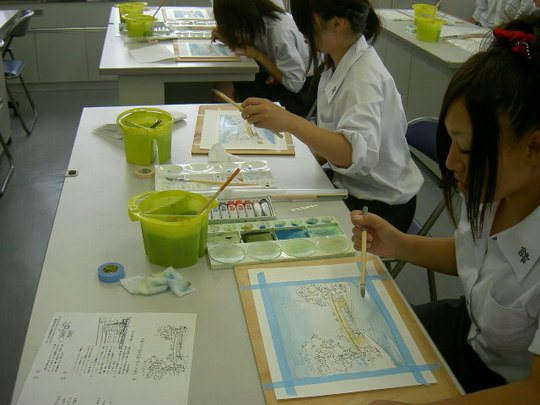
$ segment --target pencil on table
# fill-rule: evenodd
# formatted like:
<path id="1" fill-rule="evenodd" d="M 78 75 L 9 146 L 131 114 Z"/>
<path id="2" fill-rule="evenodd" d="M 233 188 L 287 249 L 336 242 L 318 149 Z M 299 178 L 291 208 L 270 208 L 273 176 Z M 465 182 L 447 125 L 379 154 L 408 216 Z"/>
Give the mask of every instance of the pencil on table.
<path id="1" fill-rule="evenodd" d="M 243 109 L 241 105 L 237 103 L 226 95 L 220 91 L 216 89 L 213 89 L 213 92 L 219 97 L 225 101 L 229 103 L 239 110 L 241 112 L 243 112 Z M 283 134 L 277 131 L 271 130 L 271 132 L 278 136 L 278 137 L 283 138 Z"/>
<path id="2" fill-rule="evenodd" d="M 363 298 L 365 295 L 365 276 L 366 260 L 367 238 L 367 230 L 366 226 L 362 226 L 361 231 L 361 279 L 360 283 L 361 295 Z M 367 215 L 368 211 L 368 207 L 364 205 L 362 212 L 363 216 Z"/>

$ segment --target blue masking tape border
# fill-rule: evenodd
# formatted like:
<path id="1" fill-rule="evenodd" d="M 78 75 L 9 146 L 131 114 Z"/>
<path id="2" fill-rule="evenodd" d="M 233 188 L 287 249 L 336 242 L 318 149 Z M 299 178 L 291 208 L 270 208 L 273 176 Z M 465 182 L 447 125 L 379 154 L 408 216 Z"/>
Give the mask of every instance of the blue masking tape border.
<path id="1" fill-rule="evenodd" d="M 317 384 L 340 381 L 362 378 L 366 378 L 402 374 L 409 373 L 411 372 L 410 367 L 395 367 L 397 368 L 367 371 L 345 374 L 341 374 L 329 376 L 294 379 L 293 382 L 295 386 L 301 386 Z M 419 372 L 436 370 L 440 368 L 442 364 L 436 363 L 434 364 L 427 364 L 414 366 Z M 267 390 L 279 388 L 284 388 L 284 382 L 274 382 L 272 383 L 267 383 L 263 384 L 263 390 Z"/>
<path id="2" fill-rule="evenodd" d="M 284 352 L 283 344 L 271 298 L 270 297 L 267 288 L 264 288 L 266 282 L 264 273 L 260 272 L 257 275 L 258 282 L 261 287 L 261 293 L 273 342 L 281 375 L 283 379 L 283 385 L 288 395 L 292 396 L 296 395 L 296 390 L 293 384 L 290 370 L 286 356 Z"/>
<path id="3" fill-rule="evenodd" d="M 98 277 L 100 281 L 107 283 L 117 282 L 118 281 L 125 276 L 124 266 L 122 264 L 115 262 L 109 262 L 105 263 L 98 267 Z"/>
<path id="4" fill-rule="evenodd" d="M 408 368 L 410 369 L 417 382 L 420 384 L 426 385 L 427 383 L 422 374 L 417 369 L 415 371 L 416 365 L 393 319 L 374 286 L 370 279 L 370 281 L 366 286 L 367 291 L 372 297 L 381 312 L 391 331 L 400 351 L 403 356 Z M 361 269 L 360 263 L 356 262 L 357 266 L 360 273 Z"/>
<path id="5" fill-rule="evenodd" d="M 242 286 L 239 290 L 249 290 L 260 289 L 261 296 L 263 301 L 271 335 L 274 343 L 274 348 L 283 381 L 264 384 L 262 389 L 285 388 L 287 394 L 292 396 L 296 395 L 295 387 L 297 386 L 378 376 L 411 373 L 419 384 L 428 384 L 420 372 L 439 368 L 441 364 L 421 365 L 416 365 L 391 316 L 372 283 L 374 280 L 387 279 L 390 276 L 380 275 L 366 276 L 366 288 L 371 295 L 392 332 L 399 349 L 405 360 L 407 366 L 388 369 L 370 371 L 304 379 L 291 379 L 291 373 L 283 347 L 283 344 L 272 302 L 268 289 L 289 286 L 303 285 L 316 283 L 321 284 L 341 282 L 353 282 L 358 283 L 360 276 L 347 277 L 319 280 L 307 280 L 273 283 L 267 283 L 263 272 L 257 274 L 258 285 Z M 356 263 L 359 270 L 361 265 Z"/>

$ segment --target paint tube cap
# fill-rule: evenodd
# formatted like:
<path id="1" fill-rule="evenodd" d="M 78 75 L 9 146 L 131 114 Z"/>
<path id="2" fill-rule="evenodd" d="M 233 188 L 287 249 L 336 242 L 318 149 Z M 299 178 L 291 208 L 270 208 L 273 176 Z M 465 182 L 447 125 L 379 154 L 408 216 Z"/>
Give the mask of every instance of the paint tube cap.
<path id="1" fill-rule="evenodd" d="M 98 277 L 100 281 L 108 283 L 116 282 L 125 276 L 124 266 L 122 264 L 114 262 L 109 262 L 102 265 L 98 267 Z"/>

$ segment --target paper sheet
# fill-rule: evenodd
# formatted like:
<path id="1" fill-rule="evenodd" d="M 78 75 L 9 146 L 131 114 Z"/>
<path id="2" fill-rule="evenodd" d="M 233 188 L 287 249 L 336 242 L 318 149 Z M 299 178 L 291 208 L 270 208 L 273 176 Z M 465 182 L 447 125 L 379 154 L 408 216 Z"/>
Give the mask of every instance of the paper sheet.
<path id="1" fill-rule="evenodd" d="M 193 350 L 196 314 L 164 313 L 56 313 L 49 326 L 17 403 L 19 405 L 111 405 L 130 404 L 130 405 L 159 403 L 181 405 L 187 405 Z"/>
<path id="2" fill-rule="evenodd" d="M 141 63 L 156 62 L 168 59 L 176 59 L 176 55 L 174 54 L 173 50 L 168 47 L 164 45 L 150 45 L 134 49 L 129 51 L 132 56 L 139 62 Z"/>
<path id="3" fill-rule="evenodd" d="M 360 297 L 359 278 L 360 274 L 357 265 L 349 263 L 306 267 L 249 269 L 250 282 L 272 381 L 265 389 L 273 388 L 277 399 L 319 396 L 351 392 L 434 383 L 436 380 L 430 370 L 439 366 L 426 364 L 418 348 L 386 291 L 372 263 L 368 264 L 366 280 L 366 298 Z"/>

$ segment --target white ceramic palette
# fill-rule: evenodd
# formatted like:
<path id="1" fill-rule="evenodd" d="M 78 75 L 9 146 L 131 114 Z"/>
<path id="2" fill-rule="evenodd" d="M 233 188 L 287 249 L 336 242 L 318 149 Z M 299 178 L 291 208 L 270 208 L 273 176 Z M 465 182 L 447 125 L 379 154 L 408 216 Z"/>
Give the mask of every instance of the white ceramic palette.
<path id="1" fill-rule="evenodd" d="M 259 189 L 276 188 L 276 184 L 270 169 L 266 161 L 256 160 L 242 162 L 228 162 L 208 164 L 199 163 L 164 165 L 157 165 L 155 169 L 155 191 L 172 190 L 180 190 L 196 192 L 201 191 L 210 191 L 217 190 L 230 176 L 237 168 L 241 169 L 240 173 L 236 176 L 227 188 L 248 189 Z"/>
<path id="2" fill-rule="evenodd" d="M 310 217 L 285 220 L 260 221 L 217 224 L 208 225 L 208 236 L 207 243 L 210 265 L 212 269 L 230 268 L 238 265 L 289 261 L 348 256 L 353 256 L 355 252 L 351 242 L 334 217 L 329 216 L 323 217 Z"/>

